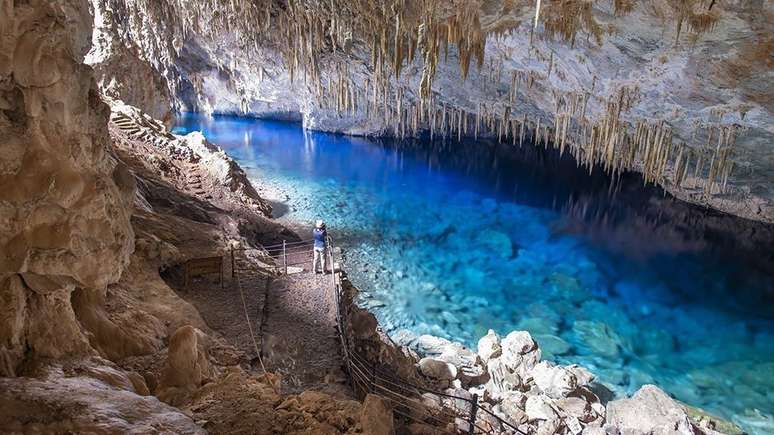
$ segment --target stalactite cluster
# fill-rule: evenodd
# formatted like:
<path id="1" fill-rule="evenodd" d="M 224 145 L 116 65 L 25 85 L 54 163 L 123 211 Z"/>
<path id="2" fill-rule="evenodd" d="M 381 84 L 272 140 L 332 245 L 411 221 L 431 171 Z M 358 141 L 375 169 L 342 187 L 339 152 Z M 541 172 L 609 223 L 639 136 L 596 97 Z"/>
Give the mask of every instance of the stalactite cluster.
<path id="1" fill-rule="evenodd" d="M 707 144 L 692 147 L 676 141 L 666 120 L 634 119 L 628 113 L 638 96 L 637 88 L 622 88 L 612 95 L 597 95 L 594 83 L 590 90 L 556 93 L 553 114 L 531 115 L 524 104 L 536 83 L 546 83 L 556 71 L 554 53 L 534 53 L 547 67 L 545 73 L 533 70 L 504 70 L 505 59 L 485 50 L 487 43 L 518 28 L 521 16 L 535 8 L 535 29 L 542 22 L 545 35 L 574 44 L 578 33 L 584 33 L 600 44 L 606 28 L 594 18 L 594 0 L 562 0 L 535 4 L 530 0 L 501 1 L 496 15 L 481 12 L 491 7 L 492 0 L 353 0 L 345 2 L 301 0 L 198 0 L 199 7 L 190 7 L 186 0 L 169 0 L 165 7 L 150 7 L 177 32 L 174 40 L 184 40 L 190 33 L 203 34 L 228 30 L 246 49 L 270 46 L 281 53 L 292 83 L 309 88 L 320 107 L 343 115 L 365 114 L 366 118 L 380 120 L 397 137 L 415 136 L 425 131 L 433 138 L 455 138 L 489 136 L 521 146 L 530 141 L 539 146 L 552 146 L 572 154 L 578 163 L 590 169 L 598 165 L 613 173 L 634 169 L 641 171 L 648 182 L 685 186 L 685 180 L 707 176 L 702 184 L 706 193 L 723 190 L 733 166 L 730 159 L 735 128 L 720 125 L 709 130 Z M 459 63 L 461 82 L 469 77 L 471 64 L 475 64 L 481 85 L 496 89 L 510 79 L 510 90 L 500 99 L 468 108 L 464 102 L 442 101 L 433 86 L 438 64 L 447 61 L 452 49 Z M 662 11 L 677 21 L 677 38 L 684 24 L 694 33 L 710 30 L 719 16 L 702 0 L 653 0 Z M 632 0 L 615 0 L 611 6 L 617 16 L 627 14 L 640 5 Z M 585 112 L 591 98 L 603 102 L 604 113 L 591 116 Z M 420 71 L 417 84 L 401 76 L 409 65 Z M 341 60 L 364 54 L 371 60 L 363 66 Z M 202 86 L 194 77 L 192 84 L 195 89 Z M 243 108 L 246 112 L 248 103 L 244 97 Z"/>

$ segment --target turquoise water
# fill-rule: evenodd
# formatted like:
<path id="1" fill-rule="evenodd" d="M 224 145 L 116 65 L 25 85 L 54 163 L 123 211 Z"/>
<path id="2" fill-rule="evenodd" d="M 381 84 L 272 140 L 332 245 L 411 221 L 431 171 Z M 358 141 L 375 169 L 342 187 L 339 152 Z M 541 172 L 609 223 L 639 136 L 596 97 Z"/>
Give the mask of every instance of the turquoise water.
<path id="1" fill-rule="evenodd" d="M 490 327 L 502 335 L 516 329 L 530 330 L 550 360 L 587 365 L 616 394 L 633 392 L 644 383 L 655 383 L 681 400 L 731 419 L 752 433 L 774 433 L 774 235 L 772 227 L 723 216 L 674 201 L 657 188 L 645 187 L 635 174 L 611 181 L 605 174 L 577 169 L 571 159 L 549 150 L 470 142 L 382 141 L 306 132 L 297 124 L 230 117 L 210 117 L 188 114 L 177 119 L 176 134 L 199 130 L 238 161 L 256 183 L 276 186 L 260 193 L 277 202 L 281 220 L 296 224 L 324 218 L 338 244 L 344 248 L 346 269 L 362 292 L 360 303 L 374 311 L 385 329 L 397 340 L 425 332 L 473 345 Z"/>

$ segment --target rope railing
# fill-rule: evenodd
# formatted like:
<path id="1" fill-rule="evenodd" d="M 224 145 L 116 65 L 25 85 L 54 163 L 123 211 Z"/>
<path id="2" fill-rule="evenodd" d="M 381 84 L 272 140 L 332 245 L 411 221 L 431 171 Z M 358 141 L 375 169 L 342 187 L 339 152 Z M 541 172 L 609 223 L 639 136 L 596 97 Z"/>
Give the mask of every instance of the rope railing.
<path id="1" fill-rule="evenodd" d="M 526 434 L 515 425 L 499 416 L 479 402 L 479 397 L 474 394 L 468 397 L 445 393 L 407 381 L 381 367 L 356 349 L 350 341 L 346 329 L 348 313 L 341 301 L 344 293 L 339 273 L 335 262 L 333 240 L 329 236 L 326 248 L 323 253 L 326 257 L 327 266 L 331 271 L 330 290 L 335 309 L 336 322 L 343 360 L 343 367 L 356 394 L 375 394 L 387 400 L 392 406 L 394 414 L 408 421 L 429 425 L 440 433 L 493 434 L 507 433 Z M 288 267 L 306 264 L 310 266 L 314 252 L 314 240 L 302 240 L 267 246 L 258 251 L 266 253 L 274 260 L 275 273 L 288 274 Z M 232 277 L 238 272 L 235 252 L 251 250 L 253 248 L 235 248 L 231 251 Z M 479 417 L 486 417 L 487 421 L 481 421 Z"/>

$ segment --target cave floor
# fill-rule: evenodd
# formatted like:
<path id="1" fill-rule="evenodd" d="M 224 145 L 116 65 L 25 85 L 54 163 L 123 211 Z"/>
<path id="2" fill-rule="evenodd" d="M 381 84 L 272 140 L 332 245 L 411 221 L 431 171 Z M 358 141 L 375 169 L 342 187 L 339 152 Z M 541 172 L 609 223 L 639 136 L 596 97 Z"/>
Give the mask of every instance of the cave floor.
<path id="1" fill-rule="evenodd" d="M 266 370 L 282 376 L 282 394 L 294 394 L 311 389 L 321 391 L 340 398 L 354 398 L 341 365 L 342 360 L 335 322 L 335 308 L 330 296 L 330 275 L 316 275 L 307 270 L 296 274 L 269 277 L 257 271 L 260 267 L 246 267 L 242 265 L 239 272 L 239 283 L 245 296 L 245 300 L 256 342 L 262 351 L 262 360 Z M 221 289 L 217 279 L 209 280 L 196 280 L 184 291 L 178 291 L 179 295 L 195 306 L 209 327 L 229 343 L 244 353 L 251 364 L 251 370 L 257 374 L 263 373 L 263 369 L 252 340 L 250 328 L 246 322 L 238 287 L 232 285 L 229 272 Z"/>

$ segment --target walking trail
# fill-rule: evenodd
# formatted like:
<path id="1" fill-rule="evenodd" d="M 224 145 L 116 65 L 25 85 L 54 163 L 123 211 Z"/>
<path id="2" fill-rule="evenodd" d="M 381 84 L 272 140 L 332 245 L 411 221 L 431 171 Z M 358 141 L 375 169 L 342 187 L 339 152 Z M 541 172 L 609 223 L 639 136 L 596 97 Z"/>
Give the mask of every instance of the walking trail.
<path id="1" fill-rule="evenodd" d="M 312 389 L 343 398 L 352 398 L 353 394 L 346 382 L 336 325 L 330 275 L 311 273 L 311 255 L 306 262 L 299 253 L 291 262 L 301 262 L 293 273 L 286 275 L 276 275 L 269 273 L 263 264 L 247 256 L 237 256 L 237 282 L 231 283 L 229 264 L 224 289 L 220 289 L 217 280 L 195 280 L 189 288 L 180 292 L 183 297 L 196 306 L 208 326 L 219 333 L 231 344 L 246 354 L 255 373 L 262 373 L 262 367 L 255 349 L 260 348 L 265 370 L 282 375 L 282 394 L 292 394 Z M 245 307 L 250 319 L 255 345 L 245 316 Z M 240 287 L 246 301 L 243 306 Z"/>

